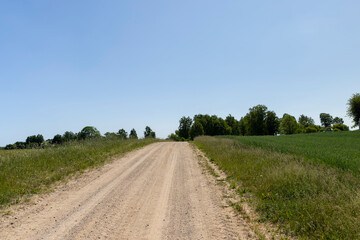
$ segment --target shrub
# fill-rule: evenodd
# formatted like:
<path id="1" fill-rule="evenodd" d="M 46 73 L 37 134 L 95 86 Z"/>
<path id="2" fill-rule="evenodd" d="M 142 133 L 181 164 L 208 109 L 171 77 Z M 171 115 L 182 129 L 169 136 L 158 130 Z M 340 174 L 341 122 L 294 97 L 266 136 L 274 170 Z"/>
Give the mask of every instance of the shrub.
<path id="1" fill-rule="evenodd" d="M 339 123 L 336 123 L 338 124 L 334 124 L 332 127 L 332 130 L 335 131 L 349 131 L 349 127 L 347 125 Z"/>

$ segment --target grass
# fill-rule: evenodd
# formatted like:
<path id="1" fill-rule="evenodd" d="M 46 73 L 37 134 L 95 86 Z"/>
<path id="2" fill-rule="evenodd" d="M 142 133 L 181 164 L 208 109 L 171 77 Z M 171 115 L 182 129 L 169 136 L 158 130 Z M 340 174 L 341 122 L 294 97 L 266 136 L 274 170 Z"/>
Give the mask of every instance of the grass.
<path id="1" fill-rule="evenodd" d="M 276 136 L 248 136 L 244 137 L 232 136 L 224 136 L 227 138 L 235 139 L 243 144 L 262 148 L 272 150 L 277 152 L 293 154 L 304 157 L 312 162 L 323 163 L 329 166 L 338 168 L 344 170 L 350 170 L 357 174 L 360 174 L 360 131 L 346 132 L 329 132 L 309 134 L 304 134 Z"/>
<path id="2" fill-rule="evenodd" d="M 105 139 L 98 139 L 71 143 L 57 147 L 42 149 L 16 150 L 0 150 L 0 207 L 19 202 L 23 198 L 40 192 L 48 188 L 55 182 L 65 178 L 65 177 L 80 171 L 93 167 L 99 166 L 111 160 L 113 157 L 120 156 L 125 153 L 157 141 L 153 139 L 133 140 Z"/>
<path id="3" fill-rule="evenodd" d="M 327 146 L 320 141 L 335 142 L 333 134 L 319 136 L 309 136 L 309 140 L 318 139 L 317 148 L 313 148 L 311 144 L 303 143 L 305 136 L 301 135 L 280 137 L 280 140 L 271 140 L 267 137 L 258 137 L 244 140 L 240 138 L 234 139 L 207 137 L 199 137 L 195 139 L 195 144 L 229 176 L 242 188 L 236 192 L 243 193 L 242 189 L 246 189 L 246 194 L 250 193 L 253 198 L 253 203 L 260 216 L 259 221 L 269 221 L 278 225 L 286 234 L 298 236 L 302 239 L 360 239 L 360 177 L 353 172 L 355 168 L 344 168 L 343 162 L 345 158 L 340 157 L 340 163 L 336 163 L 338 147 Z M 359 133 L 338 134 L 340 139 L 350 144 L 348 145 L 338 142 L 351 152 L 350 156 L 351 166 L 356 166 L 356 152 L 359 146 L 353 143 Z M 292 146 L 290 143 L 296 144 L 296 137 L 299 137 L 300 146 L 305 146 L 305 153 L 301 152 L 301 147 Z M 321 156 L 321 151 L 327 151 L 322 154 L 333 158 L 329 163 Z M 254 139 L 259 139 L 256 144 Z M 346 139 L 348 137 L 353 140 Z"/>

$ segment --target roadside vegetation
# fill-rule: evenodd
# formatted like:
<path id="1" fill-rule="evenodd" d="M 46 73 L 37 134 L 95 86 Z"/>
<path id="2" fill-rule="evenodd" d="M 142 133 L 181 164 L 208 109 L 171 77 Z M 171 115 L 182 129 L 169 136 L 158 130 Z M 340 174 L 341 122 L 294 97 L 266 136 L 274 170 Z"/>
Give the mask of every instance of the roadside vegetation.
<path id="1" fill-rule="evenodd" d="M 232 181 L 236 182 L 237 190 L 239 194 L 251 196 L 252 202 L 260 217 L 257 221 L 270 221 L 276 224 L 287 234 L 297 236 L 303 239 L 360 239 L 360 180 L 359 171 L 360 131 L 339 133 L 334 132 L 307 134 L 288 136 L 229 137 L 230 139 L 223 137 L 197 137 L 194 142 L 201 150 L 227 174 Z"/>
<path id="2" fill-rule="evenodd" d="M 27 137 L 25 141 L 7 145 L 4 150 L 0 150 L 0 208 L 6 205 L 16 203 L 25 197 L 38 193 L 47 188 L 55 182 L 75 173 L 92 167 L 99 166 L 110 160 L 114 157 L 120 156 L 125 153 L 157 141 L 155 132 L 148 126 L 145 129 L 143 139 L 138 139 L 137 133 L 135 129 L 131 130 L 129 135 L 123 128 L 116 132 L 106 132 L 103 137 L 95 127 L 87 126 L 77 133 L 66 131 L 63 135 L 57 134 L 52 139 L 44 140 L 44 137 L 40 134 Z"/>
<path id="3" fill-rule="evenodd" d="M 93 167 L 99 166 L 109 161 L 114 157 L 122 156 L 125 153 L 152 143 L 158 141 L 154 138 L 136 139 L 125 140 L 117 137 L 115 138 L 97 138 L 69 142 L 49 148 L 0 151 L 0 207 L 18 202 L 23 198 L 40 192 L 46 189 L 55 182 L 77 172 Z"/>
<path id="4" fill-rule="evenodd" d="M 18 141 L 13 144 L 7 144 L 4 148 L 0 148 L 0 150 L 29 149 L 37 149 L 44 148 L 55 147 L 59 145 L 71 142 L 82 141 L 92 139 L 103 139 L 107 138 L 127 139 L 138 139 L 137 133 L 135 129 L 131 129 L 129 136 L 125 129 L 121 129 L 117 132 L 106 132 L 103 137 L 98 129 L 92 126 L 85 126 L 79 133 L 74 133 L 70 131 L 66 131 L 63 135 L 57 133 L 52 139 L 44 140 L 43 135 L 39 134 L 30 136 L 26 138 L 25 142 Z M 144 132 L 144 138 L 156 138 L 155 132 L 147 125 Z"/>

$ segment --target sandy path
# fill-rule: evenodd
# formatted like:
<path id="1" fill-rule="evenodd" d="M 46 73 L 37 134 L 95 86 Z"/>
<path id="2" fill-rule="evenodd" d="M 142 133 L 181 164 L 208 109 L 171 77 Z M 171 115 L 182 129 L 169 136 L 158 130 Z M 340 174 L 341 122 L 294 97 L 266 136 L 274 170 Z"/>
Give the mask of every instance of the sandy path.
<path id="1" fill-rule="evenodd" d="M 156 143 L 131 153 L 100 169 L 92 171 L 50 194 L 38 199 L 35 204 L 26 206 L 22 209 L 17 209 L 12 215 L 3 217 L 0 226 L 0 239 L 123 239 L 248 239 L 248 233 L 238 218 L 231 216 L 230 209 L 222 207 L 222 199 L 217 187 L 209 182 L 208 177 L 203 174 L 193 152 L 188 143 Z"/>

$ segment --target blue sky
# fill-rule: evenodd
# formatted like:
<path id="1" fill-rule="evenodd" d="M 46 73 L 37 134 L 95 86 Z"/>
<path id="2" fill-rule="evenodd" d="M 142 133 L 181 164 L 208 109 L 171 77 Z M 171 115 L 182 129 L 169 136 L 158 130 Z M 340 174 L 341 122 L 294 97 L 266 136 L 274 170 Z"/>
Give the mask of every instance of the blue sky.
<path id="1" fill-rule="evenodd" d="M 238 119 L 246 114 L 249 108 L 258 104 L 264 104 L 280 116 L 285 112 L 298 117 L 301 113 L 310 116 L 319 124 L 319 113 L 324 112 L 344 118 L 348 125 L 353 125 L 346 115 L 346 103 L 353 93 L 359 92 L 360 74 L 360 28 L 359 1 L 234 1 L 201 1 L 153 1 L 37 0 L 3 0 L 0 4 L 0 97 L 2 108 L 0 122 L 0 146 L 17 141 L 25 140 L 26 136 L 41 133 L 46 139 L 69 130 L 75 132 L 88 125 L 95 126 L 103 133 L 124 128 L 129 132 L 134 127 L 141 136 L 147 124 L 161 137 L 165 137 L 177 128 L 179 118 L 184 115 L 189 116 L 199 113 L 215 114 L 224 118 L 230 113 Z"/>

